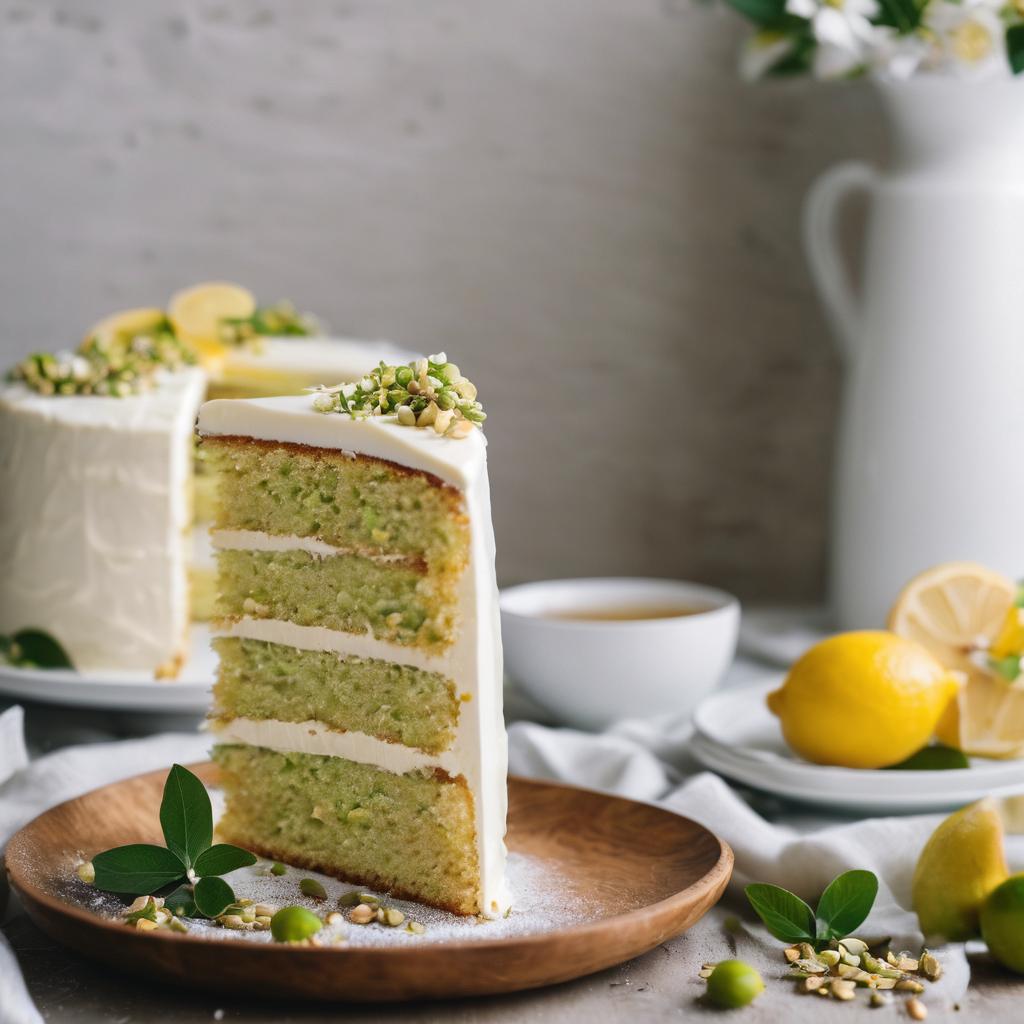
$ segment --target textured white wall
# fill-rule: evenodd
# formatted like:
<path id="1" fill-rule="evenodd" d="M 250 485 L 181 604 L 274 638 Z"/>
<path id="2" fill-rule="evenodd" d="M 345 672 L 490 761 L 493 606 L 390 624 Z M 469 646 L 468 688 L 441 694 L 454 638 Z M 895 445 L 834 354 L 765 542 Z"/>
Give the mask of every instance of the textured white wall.
<path id="1" fill-rule="evenodd" d="M 18 0 L 0 5 L 0 357 L 71 343 L 99 316 L 117 307 L 161 301 L 178 286 L 209 277 L 238 278 L 266 299 L 288 296 L 342 332 L 392 338 L 425 350 L 446 349 L 477 382 L 488 409 L 499 567 L 505 581 L 564 574 L 645 573 L 701 578 L 754 597 L 805 598 L 820 593 L 829 456 L 838 373 L 799 250 L 797 211 L 808 182 L 832 160 L 879 149 L 877 106 L 862 86 L 742 85 L 733 74 L 741 26 L 729 12 L 678 0 L 187 0 L 175 3 L 152 0 Z"/>

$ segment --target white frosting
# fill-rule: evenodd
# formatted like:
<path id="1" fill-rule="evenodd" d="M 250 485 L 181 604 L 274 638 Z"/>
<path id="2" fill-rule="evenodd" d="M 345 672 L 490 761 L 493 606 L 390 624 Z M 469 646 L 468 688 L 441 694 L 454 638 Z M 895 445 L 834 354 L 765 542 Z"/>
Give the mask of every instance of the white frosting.
<path id="1" fill-rule="evenodd" d="M 486 470 L 486 442 L 482 431 L 476 428 L 464 439 L 445 438 L 429 428 L 401 427 L 393 416 L 356 419 L 341 413 L 316 413 L 309 394 L 271 398 L 238 400 L 224 399 L 206 402 L 200 411 L 199 430 L 203 435 L 234 435 L 359 453 L 430 473 L 457 488 L 470 492 L 474 484 Z"/>
<path id="2" fill-rule="evenodd" d="M 222 635 L 265 641 L 312 651 L 329 651 L 341 655 L 385 660 L 419 669 L 438 672 L 455 679 L 457 667 L 456 660 L 462 652 L 457 645 L 441 654 L 433 654 L 418 648 L 400 645 L 376 638 L 369 632 L 360 634 L 346 633 L 321 627 L 303 626 L 282 620 L 253 618 L 246 616 L 236 621 L 222 624 L 218 631 Z M 462 664 L 463 671 L 473 666 Z"/>
<path id="3" fill-rule="evenodd" d="M 296 723 L 273 719 L 263 720 L 237 718 L 224 723 L 212 722 L 210 728 L 220 743 L 243 743 L 279 751 L 344 758 L 397 774 L 423 770 L 441 769 L 454 778 L 462 775 L 457 753 L 452 749 L 435 756 L 399 743 L 391 743 L 358 731 L 340 731 L 314 720 Z"/>
<path id="4" fill-rule="evenodd" d="M 0 389 L 0 633 L 31 627 L 44 628 L 62 643 L 78 670 L 153 671 L 183 654 L 188 620 L 186 572 L 192 428 L 206 379 L 198 369 L 164 375 L 152 392 L 121 398 L 90 396 L 43 396 L 20 385 Z"/>
<path id="5" fill-rule="evenodd" d="M 276 378 L 284 378 L 302 385 L 325 384 L 330 385 L 359 378 L 382 360 L 390 364 L 406 363 L 415 355 L 387 341 L 372 341 L 318 336 L 312 337 L 269 337 L 260 337 L 256 346 L 238 346 L 228 350 L 214 376 L 214 383 L 234 387 L 252 386 L 258 388 Z"/>
<path id="6" fill-rule="evenodd" d="M 338 555 L 359 553 L 354 549 L 338 547 L 314 538 L 291 535 L 274 535 L 262 531 L 213 529 L 208 536 L 212 548 L 219 550 L 230 549 L 237 550 L 274 552 L 300 550 L 321 558 Z M 399 554 L 364 554 L 360 556 L 376 562 L 389 563 L 406 561 L 405 557 Z"/>
<path id="7" fill-rule="evenodd" d="M 318 627 L 304 627 L 281 621 L 244 618 L 225 627 L 224 633 L 315 650 L 331 650 L 343 655 L 381 658 L 445 673 L 469 699 L 462 703 L 453 747 L 430 762 L 465 780 L 474 798 L 483 914 L 498 917 L 509 904 L 504 882 L 505 848 L 504 839 L 507 804 L 507 743 L 502 714 L 502 658 L 485 440 L 479 429 L 463 439 L 444 438 L 431 430 L 399 426 L 391 417 L 356 420 L 341 414 L 323 414 L 312 411 L 310 395 L 286 398 L 212 401 L 201 407 L 199 432 L 249 437 L 359 452 L 433 474 L 463 491 L 470 523 L 470 560 L 459 586 L 458 638 L 442 656 L 380 641 L 367 634 L 351 634 Z M 318 734 L 300 740 L 301 726 L 275 732 L 275 742 L 309 742 L 361 744 L 357 734 L 336 734 L 314 722 Z M 366 762 L 395 772 L 395 744 L 357 746 Z M 236 722 L 219 734 L 224 738 Z M 260 542 L 245 536 L 243 542 Z"/>

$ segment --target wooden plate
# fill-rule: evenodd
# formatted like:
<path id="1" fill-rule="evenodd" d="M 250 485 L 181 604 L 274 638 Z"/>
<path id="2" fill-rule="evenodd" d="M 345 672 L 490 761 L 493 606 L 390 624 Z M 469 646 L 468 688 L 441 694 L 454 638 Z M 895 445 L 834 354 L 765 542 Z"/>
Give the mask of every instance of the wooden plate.
<path id="1" fill-rule="evenodd" d="M 265 932 L 232 939 L 137 931 L 88 907 L 98 894 L 75 880 L 74 868 L 83 856 L 126 842 L 161 842 L 157 811 L 166 772 L 158 771 L 104 787 L 45 812 L 13 837 L 6 852 L 7 869 L 29 915 L 47 935 L 85 955 L 119 968 L 187 986 L 312 999 L 372 1001 L 478 995 L 515 991 L 565 981 L 612 966 L 643 953 L 691 926 L 719 899 L 729 880 L 734 856 L 728 846 L 701 825 L 660 808 L 577 788 L 516 778 L 510 779 L 509 858 L 541 867 L 558 881 L 557 891 L 575 910 L 571 923 L 545 923 L 531 933 L 528 909 L 523 911 L 516 931 L 503 931 L 498 923 L 469 928 L 472 937 L 453 940 L 427 934 L 390 946 L 295 947 L 249 940 L 267 937 Z M 215 768 L 208 764 L 193 768 L 208 785 L 216 786 Z"/>

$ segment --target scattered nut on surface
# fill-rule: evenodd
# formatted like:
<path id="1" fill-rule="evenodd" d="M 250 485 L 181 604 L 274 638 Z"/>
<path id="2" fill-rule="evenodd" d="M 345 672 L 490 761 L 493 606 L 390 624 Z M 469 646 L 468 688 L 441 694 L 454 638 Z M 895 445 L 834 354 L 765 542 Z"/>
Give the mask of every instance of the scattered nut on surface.
<path id="1" fill-rule="evenodd" d="M 913 1020 L 922 1021 L 926 1019 L 928 1014 L 927 1007 L 918 999 L 915 997 L 908 1000 L 906 1005 L 908 1014 Z"/>
<path id="2" fill-rule="evenodd" d="M 89 860 L 79 865 L 75 871 L 80 880 L 88 884 L 93 884 L 95 881 L 95 871 L 93 863 Z"/>
<path id="3" fill-rule="evenodd" d="M 844 1001 L 848 1001 L 855 998 L 856 990 L 856 985 L 854 981 L 843 979 L 832 979 L 830 986 L 831 993 L 834 998 Z"/>
<path id="4" fill-rule="evenodd" d="M 376 919 L 376 909 L 364 903 L 360 903 L 350 911 L 348 918 L 350 922 L 360 925 L 367 925 Z"/>

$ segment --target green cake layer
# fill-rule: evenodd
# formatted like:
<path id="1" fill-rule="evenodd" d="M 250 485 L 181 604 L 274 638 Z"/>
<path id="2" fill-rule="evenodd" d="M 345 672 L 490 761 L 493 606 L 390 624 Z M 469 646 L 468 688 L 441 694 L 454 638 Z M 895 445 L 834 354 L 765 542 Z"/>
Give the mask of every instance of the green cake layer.
<path id="1" fill-rule="evenodd" d="M 259 618 L 283 619 L 303 626 L 317 626 L 353 633 L 371 632 L 376 638 L 429 650 L 441 650 L 453 641 L 457 603 L 454 590 L 404 563 L 382 562 L 358 555 L 337 555 L 321 558 L 301 550 L 273 551 L 223 550 L 217 553 L 219 589 L 218 614 L 229 619 L 247 615 Z"/>
<path id="2" fill-rule="evenodd" d="M 479 879 L 471 793 L 464 784 L 430 772 L 399 775 L 341 758 L 292 753 L 284 754 L 257 747 L 228 745 L 214 748 L 214 759 L 222 770 L 222 784 L 226 797 L 226 810 L 217 828 L 220 837 L 262 855 L 465 914 L 480 912 Z"/>
<path id="3" fill-rule="evenodd" d="M 433 574 L 459 573 L 468 560 L 469 530 L 462 494 L 429 475 L 377 460 L 334 451 L 247 438 L 205 438 L 203 446 L 205 460 L 219 471 L 215 527 L 319 538 L 335 546 L 371 554 L 397 554 L 427 562 Z"/>
<path id="4" fill-rule="evenodd" d="M 449 748 L 454 738 L 460 705 L 453 683 L 440 674 L 376 659 L 344 657 L 332 652 L 308 651 L 269 642 L 233 637 L 221 637 L 212 642 L 221 662 L 214 693 L 217 717 L 224 719 L 240 717 L 301 722 L 315 720 L 340 730 L 353 730 L 434 754 Z"/>

